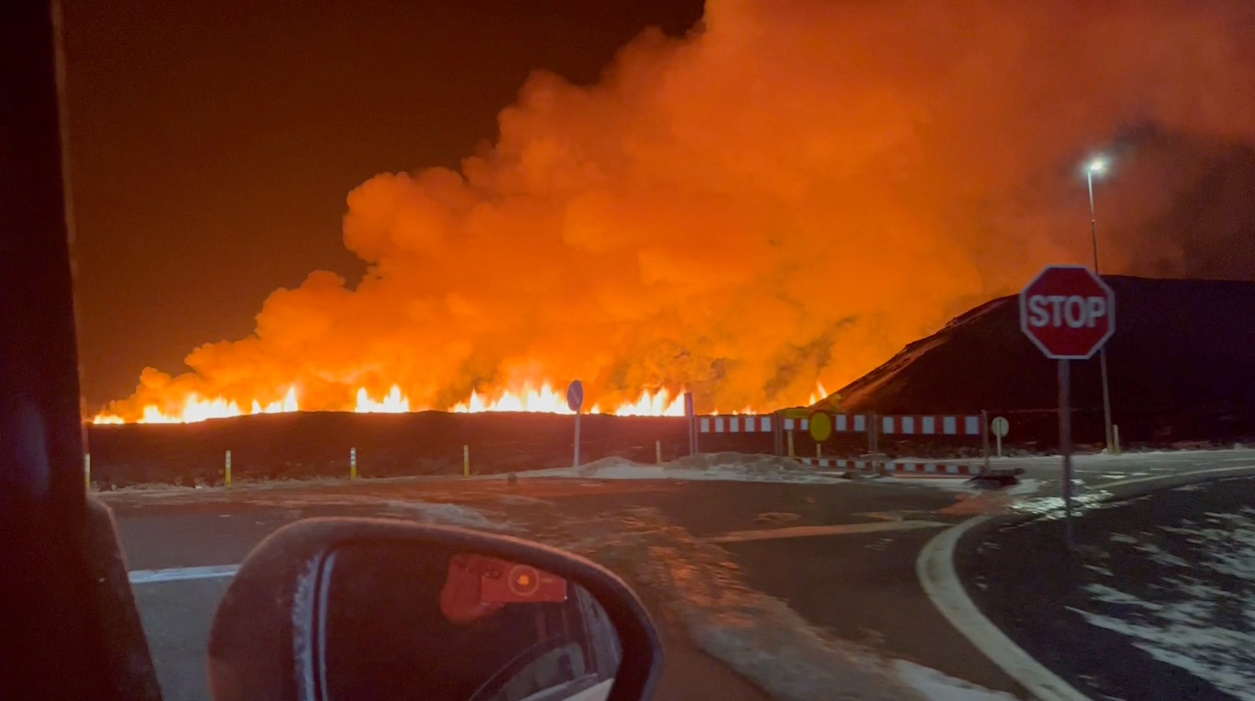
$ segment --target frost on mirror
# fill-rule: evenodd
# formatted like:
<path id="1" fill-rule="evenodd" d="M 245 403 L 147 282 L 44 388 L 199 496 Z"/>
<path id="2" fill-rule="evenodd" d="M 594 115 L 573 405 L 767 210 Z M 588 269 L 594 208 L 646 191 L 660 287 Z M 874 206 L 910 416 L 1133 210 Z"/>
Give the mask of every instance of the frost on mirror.
<path id="1" fill-rule="evenodd" d="M 621 656 L 619 639 L 602 606 L 583 587 L 530 565 L 431 544 L 373 542 L 340 546 L 327 557 L 322 567 L 313 624 L 313 669 L 324 700 L 339 701 L 362 698 L 443 701 L 581 701 L 606 698 Z"/>

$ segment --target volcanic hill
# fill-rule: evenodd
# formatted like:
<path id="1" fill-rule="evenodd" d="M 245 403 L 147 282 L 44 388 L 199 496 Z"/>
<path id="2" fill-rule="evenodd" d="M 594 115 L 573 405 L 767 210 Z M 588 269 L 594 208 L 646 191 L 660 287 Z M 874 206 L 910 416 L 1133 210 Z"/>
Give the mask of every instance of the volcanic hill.
<path id="1" fill-rule="evenodd" d="M 1107 347 L 1112 414 L 1125 442 L 1230 441 L 1255 437 L 1255 282 L 1163 279 L 1105 276 L 1116 295 L 1116 331 Z M 848 413 L 911 414 L 970 414 L 985 410 L 1011 419 L 1011 438 L 1028 434 L 1045 438 L 1057 424 L 1057 362 L 1048 359 L 1020 332 L 1018 298 L 1010 296 L 989 301 L 955 318 L 937 333 L 911 344 L 887 362 L 820 402 Z M 1102 397 L 1098 355 L 1087 361 L 1072 361 L 1072 404 L 1076 412 L 1073 424 L 1078 441 L 1096 443 L 1102 440 Z"/>

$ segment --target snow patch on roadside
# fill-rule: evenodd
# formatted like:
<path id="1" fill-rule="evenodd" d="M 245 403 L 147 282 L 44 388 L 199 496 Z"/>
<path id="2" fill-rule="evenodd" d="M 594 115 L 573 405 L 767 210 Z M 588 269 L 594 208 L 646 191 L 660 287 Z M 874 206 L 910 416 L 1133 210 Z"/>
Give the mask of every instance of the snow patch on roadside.
<path id="1" fill-rule="evenodd" d="M 1145 555 L 1154 562 L 1158 564 L 1170 567 L 1183 568 L 1188 568 L 1190 564 L 1181 558 L 1166 552 L 1153 543 L 1140 543 L 1134 547 L 1139 552 Z"/>
<path id="2" fill-rule="evenodd" d="M 1056 520 L 1064 518 L 1066 514 L 1066 505 L 1064 499 L 1060 496 L 1049 496 L 1022 500 L 1012 505 L 1012 510 L 1019 513 L 1035 514 L 1042 520 Z M 1099 507 L 1110 494 L 1104 491 L 1076 495 L 1072 497 L 1073 508 L 1077 512 Z"/>
<path id="3" fill-rule="evenodd" d="M 903 681 L 930 701 L 1015 701 L 1016 697 L 1003 692 L 994 692 L 944 674 L 933 669 L 902 660 L 895 660 L 891 665 Z"/>
<path id="4" fill-rule="evenodd" d="M 517 527 L 502 519 L 491 517 L 479 510 L 451 503 L 435 503 L 412 501 L 389 500 L 383 503 L 382 514 L 401 517 L 432 524 L 457 526 L 476 529 L 503 531 L 518 531 Z"/>
<path id="5" fill-rule="evenodd" d="M 1042 481 L 1034 478 L 1024 478 L 1017 484 L 1001 489 L 991 489 L 977 486 L 971 482 L 972 477 L 968 476 L 940 477 L 902 477 L 887 475 L 878 481 L 889 484 L 918 486 L 976 496 L 980 495 L 995 494 L 1007 496 L 1025 496 L 1039 491 L 1043 485 Z"/>
<path id="6" fill-rule="evenodd" d="M 1181 668 L 1221 690 L 1241 699 L 1255 699 L 1255 671 L 1250 667 L 1249 651 L 1255 643 L 1255 634 L 1216 627 L 1210 622 L 1218 606 L 1244 605 L 1230 594 L 1213 588 L 1211 593 L 1222 595 L 1191 600 L 1168 606 L 1162 606 L 1139 600 L 1133 605 L 1144 613 L 1138 616 L 1127 615 L 1121 618 L 1075 609 L 1091 624 L 1132 638 L 1135 646 L 1159 661 Z M 1248 618 L 1255 615 L 1255 611 L 1247 608 L 1245 613 Z M 1195 590 L 1194 596 L 1203 593 Z"/>
<path id="7" fill-rule="evenodd" d="M 841 484 L 847 481 L 841 477 L 822 473 L 791 459 L 774 456 L 733 453 L 713 453 L 684 457 L 662 465 L 637 463 L 618 457 L 603 458 L 575 468 L 558 468 L 528 471 L 517 473 L 518 478 L 559 478 L 625 480 L 666 480 L 764 482 L 783 482 L 817 484 Z"/>
<path id="8" fill-rule="evenodd" d="M 1154 590 L 1156 601 L 1148 601 L 1110 586 L 1094 583 L 1085 588 L 1091 600 L 1101 605 L 1101 612 L 1072 608 L 1090 624 L 1128 636 L 1133 645 L 1159 661 L 1178 667 L 1237 698 L 1255 701 L 1255 668 L 1251 664 L 1251 650 L 1255 648 L 1255 571 L 1255 509 L 1247 507 L 1236 514 L 1206 513 L 1206 526 L 1160 527 L 1163 532 L 1186 536 L 1185 542 L 1197 553 L 1196 563 L 1186 576 L 1163 576 Z M 1157 546 L 1120 534 L 1111 536 L 1113 542 L 1128 545 L 1161 568 L 1169 568 L 1169 572 L 1191 567 L 1188 561 L 1165 552 Z"/>

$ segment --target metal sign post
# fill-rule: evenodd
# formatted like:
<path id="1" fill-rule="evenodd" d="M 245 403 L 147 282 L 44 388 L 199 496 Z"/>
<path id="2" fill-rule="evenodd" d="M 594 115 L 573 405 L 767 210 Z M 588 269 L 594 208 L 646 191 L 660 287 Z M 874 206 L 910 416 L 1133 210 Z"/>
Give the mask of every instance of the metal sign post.
<path id="1" fill-rule="evenodd" d="M 779 456 L 783 455 L 783 422 L 784 414 L 783 410 L 778 410 L 772 413 L 771 423 L 773 438 L 773 445 L 774 455 Z"/>
<path id="2" fill-rule="evenodd" d="M 1066 359 L 1059 359 L 1058 364 L 1060 448 L 1062 458 L 1063 486 L 1063 496 L 1065 508 L 1065 540 L 1067 548 L 1071 550 L 1074 544 L 1072 514 L 1073 509 L 1072 500 L 1073 487 L 1072 468 L 1072 450 L 1070 404 L 1070 361 Z"/>
<path id="3" fill-rule="evenodd" d="M 584 396 L 582 384 L 580 380 L 573 380 L 568 387 L 566 395 L 568 407 L 575 413 L 574 436 L 574 450 L 573 467 L 579 467 L 580 463 L 580 421 L 582 404 Z"/>
<path id="4" fill-rule="evenodd" d="M 689 450 L 689 455 L 696 455 L 698 450 L 696 418 L 694 411 L 693 396 L 691 392 L 684 393 L 684 408 L 688 426 Z"/>

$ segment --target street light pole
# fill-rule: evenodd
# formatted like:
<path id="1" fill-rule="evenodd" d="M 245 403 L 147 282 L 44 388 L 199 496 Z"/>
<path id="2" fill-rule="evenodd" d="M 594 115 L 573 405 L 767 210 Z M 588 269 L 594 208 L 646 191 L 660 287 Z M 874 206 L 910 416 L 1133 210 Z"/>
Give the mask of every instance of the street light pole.
<path id="1" fill-rule="evenodd" d="M 1106 349 L 1105 345 L 1099 350 L 1105 433 L 1105 438 L 1108 454 L 1115 453 L 1113 429 L 1110 401 Z M 1103 160 L 1094 160 L 1086 169 L 1091 219 L 1091 235 L 1093 255 L 1093 270 L 1096 275 L 1100 275 L 1093 188 L 1093 177 L 1095 172 L 1102 172 L 1106 166 Z"/>

